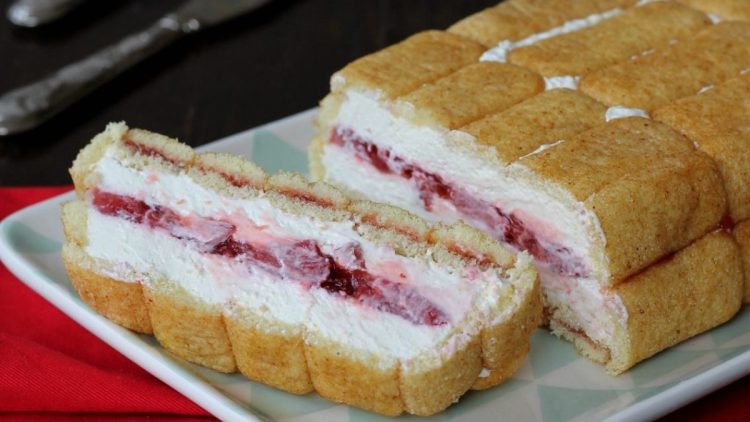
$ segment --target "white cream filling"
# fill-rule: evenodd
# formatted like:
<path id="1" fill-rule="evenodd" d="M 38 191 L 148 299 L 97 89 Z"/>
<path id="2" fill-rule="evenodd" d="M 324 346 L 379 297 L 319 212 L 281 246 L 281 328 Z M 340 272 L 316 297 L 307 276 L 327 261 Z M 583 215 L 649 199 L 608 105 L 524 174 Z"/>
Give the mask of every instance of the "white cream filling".
<path id="1" fill-rule="evenodd" d="M 538 148 L 531 152 L 520 157 L 519 160 L 521 160 L 538 154 L 548 149 L 556 146 L 561 144 L 565 142 L 564 140 L 559 140 L 557 141 L 552 143 L 544 144 L 540 145 Z"/>
<path id="2" fill-rule="evenodd" d="M 149 277 L 142 282 L 151 282 L 153 277 L 164 277 L 177 283 L 189 293 L 211 304 L 218 304 L 230 299 L 242 299 L 242 303 L 258 305 L 251 307 L 274 319 L 291 324 L 303 322 L 310 301 L 303 293 L 300 285 L 293 283 L 279 283 L 267 274 L 259 272 L 253 274 L 252 284 L 247 282 L 247 278 L 241 277 L 247 270 L 221 257 L 208 255 L 186 246 L 184 242 L 163 232 L 158 233 L 144 226 L 119 218 L 102 214 L 89 207 L 88 218 L 88 244 L 86 250 L 92 257 L 119 264 L 138 273 L 140 277 Z M 122 279 L 122 274 L 111 274 Z M 253 288 L 262 284 L 263 289 Z"/>
<path id="3" fill-rule="evenodd" d="M 335 249 L 356 242 L 360 244 L 368 269 L 371 273 L 398 281 L 399 274 L 404 274 L 406 282 L 420 294 L 447 314 L 452 324 L 436 327 L 414 324 L 399 316 L 366 308 L 317 288 L 307 291 L 297 283 L 282 280 L 261 271 L 251 271 L 243 264 L 224 257 L 201 253 L 160 229 L 153 229 L 101 214 L 92 208 L 89 213 L 87 252 L 93 257 L 115 264 L 108 271 L 126 270 L 130 274 L 158 274 L 178 283 L 193 295 L 214 304 L 231 300 L 274 319 L 293 324 L 305 324 L 326 338 L 356 348 L 407 360 L 434 347 L 444 340 L 454 325 L 460 324 L 479 310 L 492 306 L 504 282 L 496 272 L 470 268 L 455 270 L 435 263 L 429 256 L 408 259 L 396 254 L 391 248 L 377 245 L 360 237 L 351 221 L 333 223 L 287 214 L 277 209 L 264 197 L 242 200 L 223 198 L 195 183 L 185 174 L 174 175 L 135 170 L 120 162 L 111 151 L 97 165 L 101 190 L 138 198 L 147 202 L 165 206 L 188 217 L 197 215 L 230 221 L 238 227 L 237 233 L 243 233 L 242 220 L 253 227 L 264 226 L 268 236 L 284 238 L 316 240 L 324 253 L 332 254 Z M 355 325 L 342 314 L 356 314 L 365 319 Z M 264 241 L 264 233 L 257 240 Z"/>
<path id="4" fill-rule="evenodd" d="M 362 92 L 349 90 L 339 112 L 337 125 L 354 130 L 359 136 L 428 171 L 439 175 L 448 183 L 465 189 L 474 196 L 498 207 L 508 214 L 517 211 L 537 222 L 543 222 L 550 227 L 533 227 L 549 240 L 564 245 L 583 260 L 587 268 L 592 268 L 593 256 L 604 252 L 592 247 L 588 233 L 593 232 L 604 238 L 595 216 L 581 205 L 573 210 L 555 198 L 569 193 L 559 190 L 550 193 L 551 186 L 539 187 L 530 185 L 519 175 L 531 171 L 518 162 L 510 165 L 499 161 L 491 149 L 483 149 L 464 133 L 437 128 L 414 125 L 405 118 L 396 116 L 378 103 L 377 99 Z M 326 171 L 326 179 L 376 201 L 387 202 L 407 209 L 421 215 L 428 213 L 423 207 L 417 187 L 412 182 L 395 175 L 386 175 L 358 160 L 337 145 L 325 144 L 322 158 Z M 614 331 L 615 322 L 603 309 L 611 311 L 623 325 L 627 319 L 627 312 L 619 299 L 606 297 L 599 284 L 570 278 L 566 283 L 566 289 L 575 293 L 562 298 L 581 318 L 581 327 L 596 340 L 607 343 Z M 461 217 L 453 207 L 437 201 L 433 218 L 451 220 Z M 592 274 L 592 280 L 606 279 L 606 275 Z M 556 281 L 542 278 L 543 287 Z M 578 298 L 571 302 L 570 296 Z M 471 147 L 477 151 L 467 151 Z"/>
<path id="5" fill-rule="evenodd" d="M 538 267 L 540 276 L 544 287 L 545 302 L 551 309 L 562 308 L 568 308 L 574 311 L 579 326 L 574 328 L 583 328 L 587 336 L 593 340 L 606 345 L 610 343 L 611 339 L 613 321 L 601 312 L 603 308 L 611 308 L 620 318 L 627 313 L 619 298 L 602 292 L 597 281 L 590 277 L 567 277 L 556 274 L 544 268 Z M 614 299 L 614 303 L 608 302 Z"/>
<path id="6" fill-rule="evenodd" d="M 650 119 L 649 115 L 645 110 L 637 108 L 632 108 L 616 105 L 608 108 L 605 114 L 605 119 L 607 122 L 618 119 L 630 117 L 641 117 L 645 118 Z"/>
<path id="7" fill-rule="evenodd" d="M 429 221 L 438 221 L 437 216 L 421 208 L 422 200 L 419 195 L 419 191 L 404 183 L 402 177 L 396 175 L 379 173 L 378 183 L 370 185 L 365 196 L 359 189 L 350 191 L 352 194 L 365 197 L 378 198 L 378 202 L 394 204 L 403 204 L 403 208 L 419 210 L 416 214 Z M 340 186 L 349 188 L 348 184 L 342 183 L 341 176 L 366 183 L 375 171 L 368 165 L 353 157 L 351 152 L 345 149 L 326 144 L 324 153 L 322 157 L 322 163 L 326 170 L 326 177 L 334 181 Z"/>
<path id="8" fill-rule="evenodd" d="M 585 17 L 568 21 L 559 26 L 543 32 L 537 33 L 518 41 L 506 40 L 500 41 L 497 46 L 488 50 L 481 56 L 480 61 L 493 61 L 506 63 L 508 54 L 513 50 L 522 47 L 531 45 L 556 36 L 576 31 L 596 25 L 605 20 L 622 14 L 621 8 L 616 8 L 600 13 L 595 13 Z"/>
<path id="9" fill-rule="evenodd" d="M 638 3 L 636 3 L 634 7 L 641 7 L 652 3 L 669 1 L 671 0 L 639 0 Z"/>
<path id="10" fill-rule="evenodd" d="M 544 77 L 545 85 L 545 90 L 549 90 L 563 88 L 577 90 L 580 79 L 580 76 L 563 75 L 563 76 Z"/>

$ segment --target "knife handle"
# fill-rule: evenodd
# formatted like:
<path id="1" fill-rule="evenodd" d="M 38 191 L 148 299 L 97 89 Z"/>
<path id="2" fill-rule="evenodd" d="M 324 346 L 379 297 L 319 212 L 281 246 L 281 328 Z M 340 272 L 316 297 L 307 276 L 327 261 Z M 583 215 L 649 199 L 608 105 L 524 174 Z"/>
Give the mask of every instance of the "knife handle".
<path id="1" fill-rule="evenodd" d="M 125 38 L 115 44 L 105 48 L 82 60 L 64 67 L 45 78 L 7 93 L 0 98 L 0 135 L 4 135 L 24 131 L 35 127 L 61 111 L 79 99 L 134 65 L 165 47 L 186 34 L 200 28 L 196 21 L 187 20 L 175 15 L 167 15 L 146 29 Z"/>

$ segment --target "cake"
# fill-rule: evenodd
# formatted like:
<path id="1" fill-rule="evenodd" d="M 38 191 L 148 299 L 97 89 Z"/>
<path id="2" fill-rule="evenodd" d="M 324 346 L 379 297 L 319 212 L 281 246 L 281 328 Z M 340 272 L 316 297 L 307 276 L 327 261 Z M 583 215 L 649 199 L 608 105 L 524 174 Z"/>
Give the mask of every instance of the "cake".
<path id="1" fill-rule="evenodd" d="M 572 342 L 581 354 L 606 366 L 608 373 L 620 374 L 647 357 L 728 320 L 741 308 L 744 288 L 743 257 L 747 256 L 747 233 L 744 229 L 747 181 L 747 86 L 744 73 L 750 66 L 746 38 L 750 36 L 750 23 L 732 21 L 728 7 L 693 8 L 690 1 L 619 1 L 510 0 L 460 21 L 445 32 L 426 31 L 349 64 L 331 77 L 331 93 L 321 101 L 317 134 L 309 153 L 312 176 L 337 185 L 352 195 L 405 208 L 431 222 L 465 221 L 513 249 L 528 251 L 533 257 L 542 281 L 546 322 L 553 333 Z M 440 56 L 440 60 L 462 65 L 455 69 L 437 61 L 435 52 L 449 49 L 454 53 Z"/>
<path id="2" fill-rule="evenodd" d="M 316 390 L 323 397 L 391 416 L 406 412 L 424 416 L 443 410 L 471 388 L 482 389 L 499 384 L 512 375 L 528 353 L 530 336 L 542 319 L 538 277 L 528 254 L 513 254 L 476 229 L 462 224 L 428 226 L 422 219 L 397 208 L 349 199 L 326 183 L 311 184 L 298 174 L 284 173 L 268 176 L 259 168 L 236 155 L 197 154 L 175 139 L 113 123 L 80 152 L 71 169 L 78 199 L 63 206 L 63 220 L 66 238 L 62 258 L 74 287 L 90 306 L 116 323 L 141 333 L 152 333 L 165 349 L 181 358 L 223 372 L 239 371 L 249 378 L 298 395 Z"/>

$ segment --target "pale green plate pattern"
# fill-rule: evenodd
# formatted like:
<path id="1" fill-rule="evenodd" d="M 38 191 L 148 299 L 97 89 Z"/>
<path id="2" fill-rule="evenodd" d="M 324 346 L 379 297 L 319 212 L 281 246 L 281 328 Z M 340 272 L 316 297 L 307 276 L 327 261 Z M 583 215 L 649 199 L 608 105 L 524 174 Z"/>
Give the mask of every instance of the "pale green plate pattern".
<path id="1" fill-rule="evenodd" d="M 429 419 L 444 421 L 461 420 L 556 421 L 579 420 L 638 420 L 655 418 L 750 372 L 750 309 L 745 309 L 729 323 L 656 356 L 617 378 L 608 377 L 600 367 L 578 357 L 570 345 L 541 330 L 534 334 L 530 356 L 514 378 L 502 386 L 482 392 L 470 392 L 446 411 Z M 85 327 L 143 367 L 224 420 L 255 419 L 329 421 L 380 421 L 389 419 L 361 410 L 328 402 L 315 395 L 295 396 L 249 381 L 238 375 L 226 375 L 180 361 L 166 354 L 152 337 L 136 335 L 111 323 L 93 312 L 79 299 L 65 275 L 59 255 L 63 238 L 59 220 L 59 203 L 72 198 L 70 193 L 41 203 L 10 216 L 0 224 L 0 258 L 19 278 Z M 307 164 L 305 149 L 311 137 L 314 109 L 207 145 L 201 149 L 244 154 L 270 171 L 287 170 L 306 172 Z M 425 419 L 405 416 L 401 420 Z"/>

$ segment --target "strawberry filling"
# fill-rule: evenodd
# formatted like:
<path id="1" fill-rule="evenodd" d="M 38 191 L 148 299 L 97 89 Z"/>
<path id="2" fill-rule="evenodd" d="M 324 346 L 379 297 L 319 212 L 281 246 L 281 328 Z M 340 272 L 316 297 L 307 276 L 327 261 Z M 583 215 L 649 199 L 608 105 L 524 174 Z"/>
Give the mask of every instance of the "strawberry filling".
<path id="1" fill-rule="evenodd" d="M 354 242 L 338 248 L 330 254 L 324 253 L 315 240 L 292 240 L 280 239 L 271 243 L 255 244 L 235 239 L 236 226 L 230 222 L 204 217 L 185 218 L 166 207 L 149 204 L 133 197 L 115 194 L 95 189 L 92 194 L 92 204 L 100 213 L 124 219 L 131 222 L 162 230 L 201 252 L 238 260 L 252 271 L 262 271 L 282 279 L 300 283 L 308 288 L 320 288 L 346 299 L 370 308 L 396 315 L 418 325 L 440 326 L 448 323 L 448 316 L 439 308 L 409 285 L 398 283 L 371 273 L 367 269 L 360 245 Z"/>
<path id="2" fill-rule="evenodd" d="M 569 248 L 548 242 L 544 243 L 540 242 L 535 233 L 527 228 L 522 220 L 512 213 L 506 213 L 498 207 L 475 197 L 465 190 L 447 182 L 440 176 L 430 172 L 393 154 L 389 150 L 381 148 L 357 135 L 352 129 L 338 127 L 331 132 L 330 143 L 348 150 L 361 160 L 369 164 L 383 174 L 399 176 L 412 182 L 419 192 L 419 196 L 426 211 L 433 211 L 433 204 L 437 198 L 450 202 L 467 220 L 475 222 L 494 237 L 521 250 L 526 250 L 539 262 L 546 264 L 555 272 L 565 276 L 583 277 L 587 275 L 588 271 L 580 260 L 576 259 Z"/>

